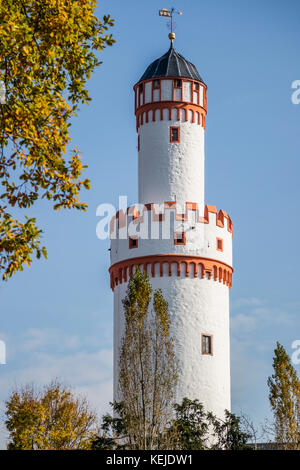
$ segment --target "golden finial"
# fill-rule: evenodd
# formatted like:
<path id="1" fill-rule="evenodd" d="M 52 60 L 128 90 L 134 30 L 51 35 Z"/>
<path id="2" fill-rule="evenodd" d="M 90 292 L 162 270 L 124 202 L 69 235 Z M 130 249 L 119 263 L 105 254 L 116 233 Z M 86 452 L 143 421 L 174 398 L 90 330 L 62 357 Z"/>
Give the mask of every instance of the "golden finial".
<path id="1" fill-rule="evenodd" d="M 170 32 L 168 36 L 170 40 L 172 45 L 173 45 L 173 42 L 176 36 L 174 32 Z"/>

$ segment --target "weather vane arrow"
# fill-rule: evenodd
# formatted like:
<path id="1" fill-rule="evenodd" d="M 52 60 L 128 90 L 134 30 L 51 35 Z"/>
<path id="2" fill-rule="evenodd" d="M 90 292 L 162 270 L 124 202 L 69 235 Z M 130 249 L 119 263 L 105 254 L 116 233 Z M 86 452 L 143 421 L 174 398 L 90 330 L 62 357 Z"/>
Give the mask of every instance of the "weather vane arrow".
<path id="1" fill-rule="evenodd" d="M 159 11 L 159 16 L 170 18 L 170 26 L 169 24 L 170 29 L 169 38 L 171 41 L 171 45 L 173 45 L 173 42 L 175 38 L 175 34 L 173 30 L 174 28 L 173 17 L 175 13 L 179 15 L 182 15 L 182 12 L 177 10 L 173 7 L 169 10 L 165 8 L 160 10 Z"/>

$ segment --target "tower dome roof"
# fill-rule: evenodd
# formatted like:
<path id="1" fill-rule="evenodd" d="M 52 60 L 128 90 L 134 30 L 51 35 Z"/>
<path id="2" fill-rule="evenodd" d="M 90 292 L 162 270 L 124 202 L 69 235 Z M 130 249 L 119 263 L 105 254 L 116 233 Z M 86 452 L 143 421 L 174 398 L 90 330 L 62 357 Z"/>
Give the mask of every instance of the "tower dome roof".
<path id="1" fill-rule="evenodd" d="M 188 78 L 205 83 L 204 82 L 199 73 L 195 65 L 188 61 L 175 50 L 171 44 L 170 50 L 162 56 L 150 64 L 142 76 L 139 81 L 147 80 L 152 78 L 167 77 L 177 77 Z"/>

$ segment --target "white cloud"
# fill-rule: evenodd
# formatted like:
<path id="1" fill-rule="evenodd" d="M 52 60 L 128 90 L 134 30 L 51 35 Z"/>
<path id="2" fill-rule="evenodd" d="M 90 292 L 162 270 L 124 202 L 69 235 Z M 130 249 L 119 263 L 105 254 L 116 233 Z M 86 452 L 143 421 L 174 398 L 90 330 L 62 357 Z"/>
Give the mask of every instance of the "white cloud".
<path id="1" fill-rule="evenodd" d="M 238 299 L 234 301 L 231 307 L 231 328 L 232 334 L 236 334 L 240 335 L 241 333 L 254 331 L 263 327 L 266 329 L 270 327 L 271 329 L 275 325 L 288 326 L 292 326 L 296 324 L 296 316 L 292 309 L 286 306 L 280 307 L 268 305 L 268 301 L 254 297 L 249 299 L 244 298 Z"/>
<path id="2" fill-rule="evenodd" d="M 272 305 L 271 301 L 254 297 L 236 299 L 231 310 L 231 365 L 232 399 L 234 406 L 234 411 L 238 412 L 240 408 L 258 421 L 263 421 L 265 415 L 269 413 L 267 379 L 272 373 L 272 358 L 277 339 L 286 345 L 288 354 L 292 352 L 289 347 L 292 343 L 293 331 L 298 331 L 299 319 L 298 313 L 299 307 L 299 302 L 288 303 L 281 305 Z"/>
<path id="3" fill-rule="evenodd" d="M 255 317 L 252 317 L 248 315 L 243 314 L 239 314 L 231 318 L 231 330 L 234 331 L 251 331 L 257 327 L 257 321 Z"/>
<path id="4" fill-rule="evenodd" d="M 254 297 L 249 297 L 251 298 L 242 298 L 236 299 L 231 301 L 231 309 L 235 309 L 234 310 L 241 307 L 249 306 L 253 306 L 262 305 L 264 301 L 258 298 Z"/>
<path id="5" fill-rule="evenodd" d="M 31 328 L 24 332 L 24 333 L 20 338 L 20 342 L 17 347 L 22 351 L 27 352 L 37 350 L 49 344 L 53 343 L 53 338 L 57 338 L 56 337 L 58 333 L 58 330 L 54 329 L 45 329 L 43 330 L 35 328 Z"/>

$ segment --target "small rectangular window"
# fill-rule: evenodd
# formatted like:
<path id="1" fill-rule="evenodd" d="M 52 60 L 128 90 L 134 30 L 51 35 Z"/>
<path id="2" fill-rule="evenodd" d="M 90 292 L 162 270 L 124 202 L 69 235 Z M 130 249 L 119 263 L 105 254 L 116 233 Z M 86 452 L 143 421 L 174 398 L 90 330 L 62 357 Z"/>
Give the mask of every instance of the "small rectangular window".
<path id="1" fill-rule="evenodd" d="M 139 87 L 139 92 L 142 93 L 143 93 L 143 84 L 140 84 Z"/>
<path id="2" fill-rule="evenodd" d="M 216 239 L 217 246 L 217 250 L 219 251 L 223 251 L 223 239 L 219 238 Z"/>
<path id="3" fill-rule="evenodd" d="M 153 83 L 153 89 L 160 89 L 160 80 L 154 80 Z"/>
<path id="4" fill-rule="evenodd" d="M 213 354 L 212 349 L 212 335 L 206 335 L 202 334 L 202 354 L 205 355 L 211 355 Z"/>
<path id="5" fill-rule="evenodd" d="M 130 236 L 129 241 L 129 249 L 137 248 L 138 246 L 138 239 L 136 238 L 131 238 Z"/>
<path id="6" fill-rule="evenodd" d="M 180 141 L 180 128 L 178 127 L 170 127 L 170 142 L 175 142 L 179 143 Z"/>
<path id="7" fill-rule="evenodd" d="M 195 82 L 194 83 L 194 91 L 197 92 L 199 91 L 199 84 Z"/>
<path id="8" fill-rule="evenodd" d="M 186 243 L 186 234 L 183 232 L 175 232 L 174 235 L 174 244 L 177 245 L 185 245 Z"/>
<path id="9" fill-rule="evenodd" d="M 174 87 L 177 88 L 181 88 L 182 84 L 182 80 L 180 79 L 174 79 Z"/>

